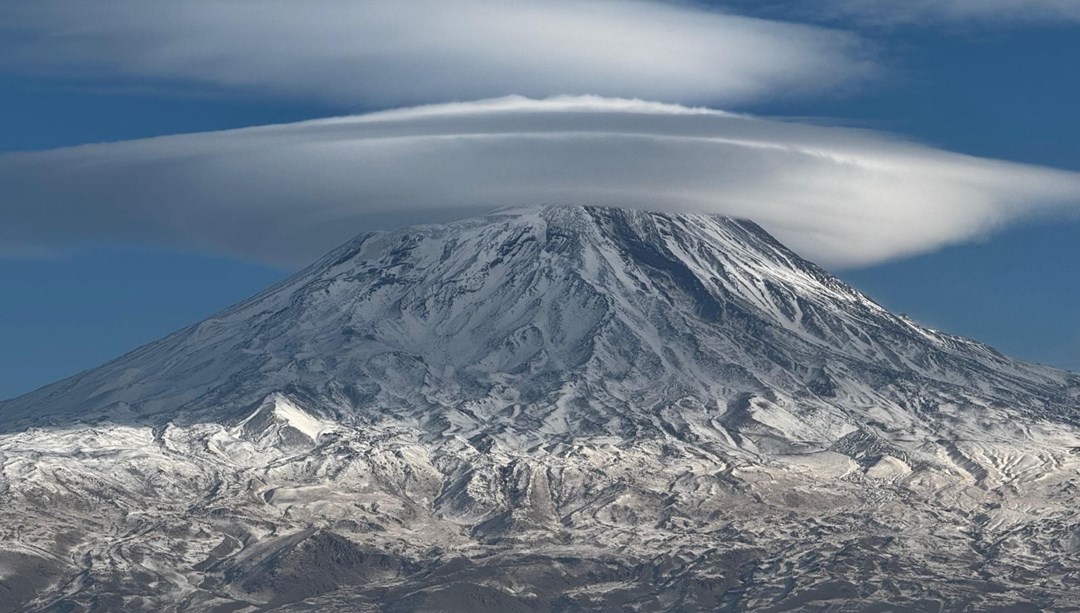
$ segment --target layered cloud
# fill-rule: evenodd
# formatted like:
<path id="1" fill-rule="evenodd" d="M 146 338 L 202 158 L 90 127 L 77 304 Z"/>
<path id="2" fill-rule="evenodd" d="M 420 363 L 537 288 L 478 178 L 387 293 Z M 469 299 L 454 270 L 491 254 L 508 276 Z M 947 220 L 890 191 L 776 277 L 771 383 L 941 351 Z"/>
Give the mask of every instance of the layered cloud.
<path id="1" fill-rule="evenodd" d="M 72 3 L 53 0 L 13 0 L 0 6 L 0 69 L 98 78 L 172 79 L 331 101 L 353 109 L 520 94 L 538 97 L 560 94 L 588 94 L 635 97 L 692 103 L 736 103 L 771 95 L 825 91 L 866 78 L 875 71 L 855 36 L 824 28 L 728 15 L 691 4 L 641 0 L 418 0 L 391 2 L 383 0 L 183 0 L 122 0 Z"/>
<path id="2" fill-rule="evenodd" d="M 922 252 L 976 237 L 1032 215 L 1070 214 L 1080 206 L 1080 174 L 958 155 L 868 131 L 768 120 L 685 106 L 591 97 L 564 97 L 537 101 L 514 97 L 480 102 L 441 105 L 267 127 L 167 137 L 0 156 L 0 249 L 9 253 L 39 252 L 87 244 L 129 242 L 220 252 L 291 266 L 301 265 L 354 234 L 369 230 L 460 217 L 501 207 L 575 203 L 714 213 L 752 218 L 806 256 L 833 267 L 859 266 Z"/>

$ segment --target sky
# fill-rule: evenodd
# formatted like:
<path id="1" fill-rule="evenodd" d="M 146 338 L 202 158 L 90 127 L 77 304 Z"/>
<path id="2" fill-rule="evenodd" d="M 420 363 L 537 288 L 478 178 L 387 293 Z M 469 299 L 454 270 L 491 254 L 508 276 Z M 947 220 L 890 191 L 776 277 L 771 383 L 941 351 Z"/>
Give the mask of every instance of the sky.
<path id="1" fill-rule="evenodd" d="M 570 201 L 747 216 L 891 309 L 942 330 L 975 338 L 1024 359 L 1080 370 L 1080 282 L 1074 273 L 1080 240 L 1080 79 L 1069 63 L 1080 54 L 1080 12 L 1070 0 L 856 0 L 731 2 L 458 0 L 405 3 L 323 0 L 310 4 L 247 0 L 66 4 L 49 1 L 5 3 L 0 13 L 0 398 L 14 396 L 90 367 L 201 319 L 275 282 L 350 236 L 368 230 L 468 216 L 497 206 Z"/>

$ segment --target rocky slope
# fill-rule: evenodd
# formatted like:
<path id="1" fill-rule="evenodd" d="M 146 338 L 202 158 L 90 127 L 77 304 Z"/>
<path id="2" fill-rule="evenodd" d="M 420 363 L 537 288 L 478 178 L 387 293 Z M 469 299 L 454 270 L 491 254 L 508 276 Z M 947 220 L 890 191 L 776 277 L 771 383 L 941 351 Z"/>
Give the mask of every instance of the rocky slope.
<path id="1" fill-rule="evenodd" d="M 639 610 L 961 610 L 1080 608 L 1080 520 L 1075 509 L 1080 476 L 1080 377 L 1009 359 L 976 342 L 933 331 L 891 313 L 789 250 L 748 221 L 582 207 L 551 207 L 357 237 L 303 272 L 240 305 L 94 370 L 0 405 L 0 610 Z"/>

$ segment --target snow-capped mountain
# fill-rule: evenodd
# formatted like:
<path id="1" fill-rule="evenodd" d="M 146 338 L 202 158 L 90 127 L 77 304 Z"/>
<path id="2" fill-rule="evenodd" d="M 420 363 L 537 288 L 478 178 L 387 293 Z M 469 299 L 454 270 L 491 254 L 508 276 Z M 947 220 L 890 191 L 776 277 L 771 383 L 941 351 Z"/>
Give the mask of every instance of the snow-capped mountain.
<path id="1" fill-rule="evenodd" d="M 1080 473 L 1080 377 L 1008 358 L 981 344 L 928 329 L 892 313 L 784 247 L 751 221 L 576 206 L 506 211 L 462 222 L 361 235 L 292 278 L 235 307 L 103 366 L 0 405 L 0 608 L 90 610 L 796 610 L 843 606 L 845 610 L 1080 606 L 1080 521 L 1075 510 Z"/>

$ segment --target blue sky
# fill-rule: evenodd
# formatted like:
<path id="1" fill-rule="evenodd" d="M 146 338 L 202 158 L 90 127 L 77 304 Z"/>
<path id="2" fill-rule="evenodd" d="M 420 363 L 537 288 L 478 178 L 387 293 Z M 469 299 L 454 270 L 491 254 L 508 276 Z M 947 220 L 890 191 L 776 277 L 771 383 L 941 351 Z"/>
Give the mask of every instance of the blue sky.
<path id="1" fill-rule="evenodd" d="M 671 91 L 649 73 L 638 78 L 597 82 L 609 91 L 581 91 L 579 81 L 564 83 L 545 74 L 530 82 L 528 60 L 505 85 L 464 72 L 465 90 L 397 88 L 391 75 L 421 69 L 404 62 L 392 64 L 370 89 L 340 86 L 347 63 L 295 88 L 276 86 L 302 77 L 233 58 L 239 68 L 262 75 L 258 81 L 227 74 L 216 81 L 196 78 L 169 62 L 131 68 L 107 57 L 89 68 L 60 55 L 40 62 L 41 53 L 9 54 L 14 60 L 0 63 L 0 152 L 45 151 L 59 147 L 291 122 L 451 100 L 469 100 L 516 93 L 532 96 L 595 93 L 722 109 L 813 125 L 844 126 L 897 135 L 949 152 L 1080 172 L 1080 78 L 1070 65 L 1080 54 L 1080 16 L 1055 1 L 1021 3 L 1024 13 L 988 14 L 955 0 L 956 9 L 865 11 L 857 1 L 831 12 L 785 2 L 752 5 L 758 17 L 808 24 L 798 53 L 822 55 L 804 69 L 826 86 L 815 92 L 780 69 L 761 60 L 746 69 L 766 76 L 753 80 L 711 79 L 708 65 Z M 310 254 L 322 250 L 317 241 L 280 262 L 228 232 L 208 247 L 196 240 L 143 239 L 138 224 L 127 232 L 74 238 L 70 230 L 30 248 L 0 233 L 0 282 L 0 398 L 13 396 L 95 365 L 202 318 L 284 277 Z M 937 243 L 905 242 L 886 254 L 836 260 L 829 268 L 887 306 L 937 328 L 982 340 L 1018 357 L 1080 370 L 1080 284 L 1075 273 L 1080 224 L 1068 209 L 1052 215 L 1033 213 L 995 225 L 992 232 L 959 233 Z M 0 30 L 0 49 L 19 49 L 71 26 L 30 15 L 21 31 Z M 760 36 L 756 23 L 717 22 L 718 36 L 738 40 L 742 27 Z M 7 195 L 4 214 L 9 222 L 26 213 Z M 619 58 L 595 57 L 598 72 L 620 67 Z M 485 62 L 487 49 L 469 49 L 462 62 Z M 341 221 L 341 232 L 358 233 L 371 223 L 359 217 L 353 227 Z M 767 45 L 790 36 L 762 37 L 745 45 Z M 747 11 L 747 3 L 726 4 L 727 11 Z M 184 37 L 184 31 L 162 30 L 160 36 Z M 286 8 L 279 27 L 291 31 Z M 772 86 L 754 89 L 750 86 L 770 78 Z M 738 55 L 738 45 L 720 51 Z"/>

